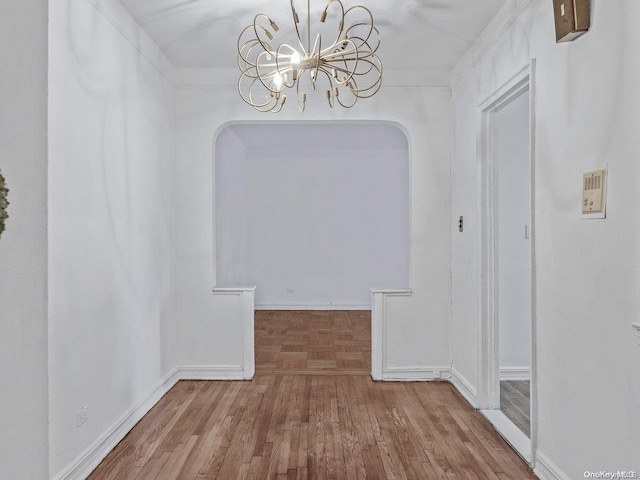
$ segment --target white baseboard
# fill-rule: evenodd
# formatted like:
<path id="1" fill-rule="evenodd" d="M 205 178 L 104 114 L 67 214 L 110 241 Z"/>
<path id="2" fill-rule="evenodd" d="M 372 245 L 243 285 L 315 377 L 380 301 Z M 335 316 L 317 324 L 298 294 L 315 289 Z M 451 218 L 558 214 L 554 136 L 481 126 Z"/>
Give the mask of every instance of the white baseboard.
<path id="1" fill-rule="evenodd" d="M 55 476 L 52 480 L 84 480 L 131 430 L 179 380 L 247 380 L 243 368 L 239 366 L 187 366 L 176 368 L 161 381 L 159 385 L 150 392 L 136 405 L 123 415 L 120 419 L 64 469 Z"/>
<path id="2" fill-rule="evenodd" d="M 362 310 L 367 311 L 371 311 L 371 304 L 355 304 L 333 305 L 315 304 L 317 305 L 301 304 L 255 304 L 255 310 L 265 310 L 270 311 L 274 310 L 309 311 L 358 311 Z"/>
<path id="3" fill-rule="evenodd" d="M 92 444 L 88 447 L 73 461 L 53 478 L 53 480 L 84 480 L 100 463 L 107 455 L 151 409 L 179 380 L 179 370 L 175 369 L 170 373 L 136 405 L 124 414 L 120 419 Z"/>
<path id="4" fill-rule="evenodd" d="M 245 378 L 245 370 L 240 366 L 184 366 L 178 368 L 180 380 L 199 380 L 216 381 L 239 380 L 250 380 L 250 378 Z"/>
<path id="5" fill-rule="evenodd" d="M 467 379 L 459 372 L 455 368 L 451 368 L 451 379 L 450 381 L 462 396 L 469 402 L 472 407 L 476 409 L 478 408 L 477 397 L 477 391 Z"/>
<path id="6" fill-rule="evenodd" d="M 500 367 L 500 381 L 516 381 L 531 380 L 531 371 L 529 367 Z"/>
<path id="7" fill-rule="evenodd" d="M 540 480 L 571 480 L 569 476 L 567 475 L 558 467 L 544 454 L 537 452 L 534 472 Z"/>
<path id="8" fill-rule="evenodd" d="M 107 455 L 173 386 L 180 380 L 217 380 L 221 381 L 236 380 L 247 380 L 244 369 L 240 366 L 185 366 L 176 368 L 170 373 L 136 405 L 123 415 L 120 419 L 64 469 L 55 476 L 52 480 L 84 480 L 100 463 Z M 477 392 L 465 378 L 457 371 L 448 367 L 396 367 L 383 370 L 383 381 L 449 381 L 475 409 Z M 570 480 L 542 454 L 536 456 L 537 463 L 535 473 L 543 480 Z"/>
<path id="9" fill-rule="evenodd" d="M 400 368 L 387 368 L 382 371 L 382 381 L 428 381 L 449 380 L 451 377 L 451 369 L 448 367 L 436 367 L 432 368 L 420 367 L 405 367 Z"/>

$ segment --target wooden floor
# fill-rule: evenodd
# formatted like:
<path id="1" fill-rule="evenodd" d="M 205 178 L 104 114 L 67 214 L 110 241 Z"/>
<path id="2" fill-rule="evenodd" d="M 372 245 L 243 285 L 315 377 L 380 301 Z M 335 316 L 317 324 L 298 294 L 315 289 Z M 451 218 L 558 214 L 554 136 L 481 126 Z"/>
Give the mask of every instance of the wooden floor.
<path id="1" fill-rule="evenodd" d="M 500 404 L 501 410 L 526 436 L 530 438 L 530 381 L 500 381 Z"/>
<path id="2" fill-rule="evenodd" d="M 378 383 L 362 372 L 370 367 L 369 312 L 332 312 L 314 313 L 256 312 L 256 376 L 252 382 L 223 382 L 181 381 L 155 406 L 107 457 L 89 479 L 174 479 L 197 480 L 273 479 L 280 480 L 327 479 L 468 479 L 519 480 L 536 478 L 480 414 L 471 408 L 449 383 Z"/>
<path id="3" fill-rule="evenodd" d="M 282 311 L 257 311 L 255 315 L 256 343 L 256 371 L 267 373 L 326 374 L 371 375 L 371 311 L 306 311 L 302 312 Z"/>

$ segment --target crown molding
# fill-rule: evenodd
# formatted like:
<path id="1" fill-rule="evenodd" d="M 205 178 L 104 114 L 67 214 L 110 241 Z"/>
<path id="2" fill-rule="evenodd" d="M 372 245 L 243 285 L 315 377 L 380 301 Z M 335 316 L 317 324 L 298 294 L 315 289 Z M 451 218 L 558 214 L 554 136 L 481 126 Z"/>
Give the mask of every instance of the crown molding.
<path id="1" fill-rule="evenodd" d="M 165 80 L 175 87 L 176 68 L 159 47 L 136 21 L 120 2 L 112 0 L 85 0 L 109 22 L 133 47 Z"/>
<path id="2" fill-rule="evenodd" d="M 521 14 L 528 7 L 537 0 L 507 0 L 504 6 L 492 20 L 458 61 L 451 72 L 451 77 L 450 85 L 453 90 L 507 31 L 508 32 L 514 22 Z"/>

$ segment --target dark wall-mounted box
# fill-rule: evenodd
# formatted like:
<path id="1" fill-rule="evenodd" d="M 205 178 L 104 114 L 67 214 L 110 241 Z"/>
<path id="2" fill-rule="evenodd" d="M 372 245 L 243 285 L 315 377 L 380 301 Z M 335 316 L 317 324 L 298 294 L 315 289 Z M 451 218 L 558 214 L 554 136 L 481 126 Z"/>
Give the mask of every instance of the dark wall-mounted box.
<path id="1" fill-rule="evenodd" d="M 590 0 L 553 0 L 555 21 L 556 39 L 557 43 L 571 41 L 589 30 L 590 26 Z"/>

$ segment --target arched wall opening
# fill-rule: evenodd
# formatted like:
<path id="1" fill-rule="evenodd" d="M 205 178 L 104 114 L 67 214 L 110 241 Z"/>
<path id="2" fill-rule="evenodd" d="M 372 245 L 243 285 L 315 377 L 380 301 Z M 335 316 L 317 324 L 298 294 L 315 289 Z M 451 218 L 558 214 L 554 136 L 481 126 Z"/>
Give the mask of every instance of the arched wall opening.
<path id="1" fill-rule="evenodd" d="M 256 309 L 371 309 L 371 287 L 408 286 L 410 273 L 410 173 L 408 143 L 405 133 L 395 125 L 382 123 L 255 123 L 227 125 L 217 136 L 215 143 L 215 273 L 217 286 L 257 285 L 255 303 Z"/>

